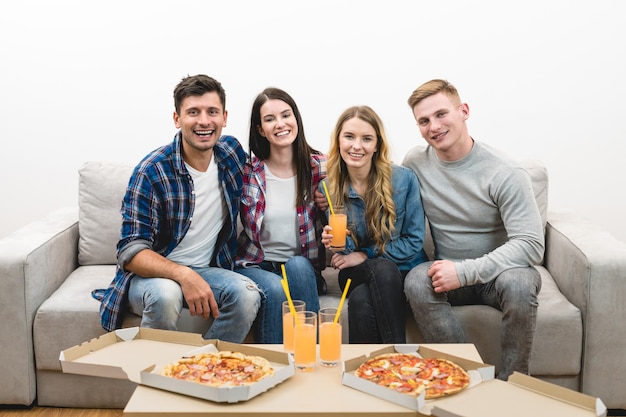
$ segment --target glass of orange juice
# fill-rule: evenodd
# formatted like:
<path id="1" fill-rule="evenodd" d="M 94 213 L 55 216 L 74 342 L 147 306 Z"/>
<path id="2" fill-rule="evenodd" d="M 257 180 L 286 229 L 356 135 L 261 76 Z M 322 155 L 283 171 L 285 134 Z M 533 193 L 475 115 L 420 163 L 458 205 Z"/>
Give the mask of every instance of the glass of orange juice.
<path id="1" fill-rule="evenodd" d="M 329 217 L 329 225 L 332 229 L 332 239 L 330 245 L 331 250 L 338 252 L 345 250 L 346 241 L 347 215 L 346 208 L 342 206 L 337 206 L 339 207 L 334 207 L 333 211 Z"/>
<path id="2" fill-rule="evenodd" d="M 309 311 L 298 313 L 298 321 L 294 327 L 294 361 L 296 370 L 308 372 L 313 370 L 315 366 L 316 358 L 317 328 L 317 312 Z"/>
<path id="3" fill-rule="evenodd" d="M 339 322 L 335 323 L 334 320 L 338 309 L 329 307 L 320 309 L 318 318 L 319 326 L 319 348 L 321 364 L 328 367 L 334 367 L 338 365 L 341 358 L 342 330 L 341 324 Z"/>
<path id="4" fill-rule="evenodd" d="M 282 304 L 283 332 L 283 342 L 284 350 L 287 352 L 294 353 L 294 329 L 295 321 L 293 316 L 291 313 L 288 301 L 284 301 Z M 292 300 L 294 308 L 297 313 L 305 311 L 306 306 L 304 301 L 300 300 Z"/>

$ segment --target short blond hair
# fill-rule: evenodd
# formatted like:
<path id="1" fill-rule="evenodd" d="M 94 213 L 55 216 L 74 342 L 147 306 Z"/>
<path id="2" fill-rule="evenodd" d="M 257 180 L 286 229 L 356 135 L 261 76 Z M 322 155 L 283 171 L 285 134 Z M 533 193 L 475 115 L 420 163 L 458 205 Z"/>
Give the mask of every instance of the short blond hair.
<path id="1" fill-rule="evenodd" d="M 413 92 L 407 100 L 410 107 L 412 109 L 423 100 L 438 93 L 442 92 L 460 104 L 461 102 L 460 96 L 456 88 L 446 80 L 440 79 L 433 79 L 421 85 L 416 89 Z"/>

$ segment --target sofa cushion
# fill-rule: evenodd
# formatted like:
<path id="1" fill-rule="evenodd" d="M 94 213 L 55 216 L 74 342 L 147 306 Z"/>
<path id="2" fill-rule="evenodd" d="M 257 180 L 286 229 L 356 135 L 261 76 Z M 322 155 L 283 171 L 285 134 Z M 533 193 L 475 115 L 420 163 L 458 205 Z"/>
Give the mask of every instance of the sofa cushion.
<path id="1" fill-rule="evenodd" d="M 91 297 L 91 291 L 95 288 L 106 288 L 113 278 L 115 271 L 115 265 L 101 265 L 80 267 L 73 271 L 56 291 L 46 300 L 42 304 L 38 310 L 33 323 L 33 339 L 37 369 L 60 370 L 59 355 L 61 351 L 106 333 L 100 324 L 99 313 L 100 302 Z"/>
<path id="2" fill-rule="evenodd" d="M 116 248 L 121 227 L 121 217 L 120 210 L 123 197 L 133 169 L 131 165 L 107 162 L 87 162 L 79 170 L 79 228 L 78 259 L 80 265 L 105 265 L 116 264 Z"/>
<path id="3" fill-rule="evenodd" d="M 545 267 L 536 267 L 540 272 L 542 279 L 542 287 L 538 298 L 539 302 L 537 324 L 533 348 L 533 356 L 531 360 L 530 373 L 536 375 L 577 375 L 581 370 L 583 347 L 580 342 L 583 338 L 583 323 L 580 309 L 571 303 L 560 291 L 553 277 Z M 558 354 L 554 354 L 555 348 Z"/>

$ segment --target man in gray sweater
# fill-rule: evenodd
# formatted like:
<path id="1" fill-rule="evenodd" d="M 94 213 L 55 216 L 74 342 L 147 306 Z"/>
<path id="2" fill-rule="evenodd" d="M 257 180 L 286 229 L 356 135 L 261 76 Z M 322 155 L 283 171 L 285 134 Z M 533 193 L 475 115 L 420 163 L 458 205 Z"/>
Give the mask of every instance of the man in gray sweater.
<path id="1" fill-rule="evenodd" d="M 462 102 L 455 87 L 444 80 L 431 80 L 417 88 L 408 100 L 421 134 L 429 146 L 413 148 L 407 154 L 402 164 L 415 170 L 420 182 L 421 197 L 435 246 L 435 261 L 421 264 L 411 270 L 405 280 L 405 292 L 419 328 L 427 343 L 460 343 L 466 341 L 463 330 L 452 311 L 451 305 L 486 304 L 503 312 L 501 341 L 502 359 L 497 378 L 506 379 L 515 371 L 528 374 L 541 282 L 539 272 L 532 266 L 541 263 L 544 252 L 543 226 L 529 177 L 522 167 L 469 135 L 466 123 L 469 113 L 469 106 Z"/>

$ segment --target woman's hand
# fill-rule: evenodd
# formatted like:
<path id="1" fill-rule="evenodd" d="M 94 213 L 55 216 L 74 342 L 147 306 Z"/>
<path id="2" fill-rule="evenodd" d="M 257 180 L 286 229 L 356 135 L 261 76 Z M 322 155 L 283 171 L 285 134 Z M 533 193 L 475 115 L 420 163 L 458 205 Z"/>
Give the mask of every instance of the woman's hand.
<path id="1" fill-rule="evenodd" d="M 325 225 L 321 234 L 321 241 L 325 248 L 334 252 L 336 251 L 331 247 L 332 237 L 333 239 L 332 229 L 329 225 Z M 346 231 L 346 236 L 350 236 L 351 234 L 350 230 L 348 228 Z"/>
<path id="2" fill-rule="evenodd" d="M 318 209 L 322 210 L 320 211 L 325 211 L 328 207 L 328 203 L 326 199 L 325 195 L 318 190 L 316 189 L 314 192 L 314 201 Z"/>
<path id="3" fill-rule="evenodd" d="M 332 256 L 331 261 L 331 265 L 333 268 L 341 270 L 347 268 L 356 266 L 362 263 L 367 259 L 367 255 L 363 252 L 351 252 L 350 254 L 346 254 L 336 253 Z"/>
<path id="4" fill-rule="evenodd" d="M 329 225 L 325 225 L 322 232 L 321 237 L 321 241 L 323 245 L 324 245 L 326 249 L 330 249 L 330 244 L 332 240 L 333 235 L 332 234 L 332 229 Z"/>

